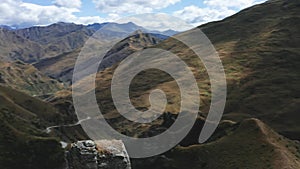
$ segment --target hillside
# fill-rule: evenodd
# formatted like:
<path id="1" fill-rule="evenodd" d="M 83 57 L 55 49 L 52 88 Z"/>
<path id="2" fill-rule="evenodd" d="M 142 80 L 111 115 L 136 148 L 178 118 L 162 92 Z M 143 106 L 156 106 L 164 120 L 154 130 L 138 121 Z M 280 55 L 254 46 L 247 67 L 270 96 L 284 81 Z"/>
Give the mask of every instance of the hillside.
<path id="1" fill-rule="evenodd" d="M 139 31 L 131 33 L 135 35 L 130 36 L 116 44 L 106 55 L 103 60 L 98 70 L 102 70 L 115 64 L 119 62 L 129 55 L 133 53 L 146 47 L 149 47 L 157 44 L 162 41 L 162 40 L 153 34 L 146 34 Z M 73 70 L 77 59 L 82 49 L 78 48 L 78 49 L 58 55 L 59 56 L 44 59 L 34 64 L 35 67 L 45 74 L 60 81 L 70 84 L 72 83 Z"/>
<path id="2" fill-rule="evenodd" d="M 0 60 L 7 61 L 21 60 L 24 61 L 29 62 L 33 62 L 37 60 L 43 56 L 44 52 L 39 44 L 36 43 L 28 40 L 20 36 L 11 30 L 0 28 Z"/>
<path id="3" fill-rule="evenodd" d="M 168 100 L 163 114 L 151 123 L 144 124 L 136 123 L 124 118 L 116 109 L 111 94 L 111 84 L 115 70 L 123 60 L 133 53 L 145 49 L 159 48 L 172 52 L 185 62 L 192 71 L 198 84 L 201 101 L 197 119 L 191 131 L 175 148 L 161 155 L 145 159 L 132 159 L 133 169 L 230 169 L 234 168 L 249 169 L 300 169 L 300 116 L 299 112 L 300 76 L 300 0 L 270 0 L 265 3 L 253 6 L 223 20 L 202 25 L 196 28 L 203 31 L 214 45 L 222 60 L 228 84 L 227 101 L 223 118 L 213 136 L 205 144 L 199 144 L 198 139 L 210 106 L 211 98 L 210 81 L 204 65 L 190 48 L 175 39 L 176 37 L 191 34 L 193 30 L 188 31 L 167 39 L 154 34 L 143 33 L 139 31 L 118 43 L 106 54 L 97 74 L 95 92 L 99 107 L 107 122 L 118 131 L 124 135 L 140 138 L 155 136 L 167 130 L 174 122 L 180 113 L 180 90 L 174 78 L 167 73 L 156 69 L 148 69 L 141 72 L 131 81 L 129 95 L 132 103 L 136 109 L 143 111 L 150 109 L 149 96 L 154 89 L 160 89 L 164 91 Z M 71 84 L 74 65 L 84 43 L 93 33 L 108 23 L 94 24 L 86 26 L 67 23 L 57 23 L 49 26 L 14 30 L 0 27 L 0 168 L 7 169 L 62 169 L 64 161 L 64 152 L 59 141 L 72 142 L 79 140 L 89 139 L 77 121 L 71 91 L 63 87 L 56 79 L 66 84 Z M 120 37 L 142 28 L 132 23 L 125 24 L 113 24 L 105 29 L 101 37 Z M 166 67 L 177 67 L 175 63 L 164 58 L 153 57 L 153 62 L 167 63 Z M 86 55 L 92 57 L 84 66 L 93 66 L 96 55 Z M 94 92 L 87 83 L 82 92 Z M 32 96 L 42 96 L 52 94 L 44 100 Z M 85 82 L 86 78 L 80 80 L 74 86 Z M 127 68 L 140 66 L 129 63 Z M 86 76 L 91 72 L 79 72 Z M 190 103 L 194 102 L 194 98 L 188 98 Z M 50 131 L 45 130 L 48 126 L 52 127 Z"/>
<path id="4" fill-rule="evenodd" d="M 64 161 L 64 153 L 58 139 L 49 136 L 43 131 L 46 126 L 62 123 L 71 117 L 64 117 L 61 111 L 59 114 L 54 106 L 7 87 L 0 86 L 0 121 L 1 119 L 0 128 L 0 164 L 2 169 L 12 169 L 10 168 L 19 169 L 34 169 L 47 168 L 51 169 L 61 167 Z"/>
<path id="5" fill-rule="evenodd" d="M 236 120 L 245 116 L 256 117 L 264 121 L 277 131 L 290 138 L 295 139 L 300 139 L 299 116 L 299 89 L 300 81 L 299 77 L 300 67 L 300 30 L 298 29 L 300 26 L 300 2 L 295 0 L 288 1 L 282 0 L 270 0 L 263 4 L 255 6 L 245 10 L 222 21 L 208 24 L 199 27 L 210 39 L 217 49 L 222 58 L 227 76 L 229 87 L 227 103 L 225 113 L 227 118 Z"/>
<path id="6" fill-rule="evenodd" d="M 228 93 L 225 114 L 223 118 L 235 121 L 240 121 L 246 118 L 255 117 L 265 122 L 278 132 L 292 139 L 300 139 L 299 116 L 299 92 L 300 80 L 298 75 L 300 71 L 300 61 L 299 57 L 300 41 L 299 33 L 300 15 L 299 8 L 300 6 L 298 1 L 271 0 L 265 3 L 244 10 L 237 14 L 218 22 L 209 23 L 196 28 L 202 30 L 212 42 L 216 48 L 222 60 L 226 75 L 228 86 Z M 169 75 L 157 70 L 147 70 L 136 76 L 132 82 L 130 91 L 131 101 L 135 107 L 141 110 L 146 110 L 150 107 L 148 99 L 150 91 L 157 88 L 164 90 L 169 100 L 165 112 L 170 112 L 174 114 L 179 113 L 179 91 L 175 81 Z M 181 43 L 171 38 L 153 47 L 166 49 L 176 54 L 192 68 L 199 86 L 201 97 L 201 106 L 200 110 L 203 116 L 208 112 L 210 100 L 210 83 L 205 69 L 200 61 L 191 50 Z M 110 86 L 113 73 L 117 65 L 99 73 L 96 81 L 97 85 L 96 92 L 98 102 L 101 106 L 103 112 L 113 121 L 122 123 L 124 119 L 118 115 L 111 98 Z"/>
<path id="7" fill-rule="evenodd" d="M 83 46 L 85 42 L 94 32 L 94 31 L 88 29 L 82 25 L 78 25 L 70 23 L 57 23 L 44 27 L 33 27 L 24 29 L 16 30 L 16 34 L 30 41 L 40 44 L 43 49 L 44 53 L 42 58 L 46 58 L 53 57 L 57 55 L 62 53 L 71 51 L 75 49 Z"/>
<path id="8" fill-rule="evenodd" d="M 29 65 L 20 61 L 14 62 L 4 62 L 0 61 L 0 85 L 3 85 L 8 86 L 26 93 L 32 96 L 41 96 L 54 94 L 56 92 L 61 90 L 65 87 L 64 86 L 54 79 L 52 79 L 38 71 L 36 68 L 31 65 Z"/>
<path id="9" fill-rule="evenodd" d="M 227 129 L 227 134 L 224 136 L 216 140 L 206 144 L 200 145 L 195 145 L 187 147 L 181 147 L 179 146 L 163 155 L 154 158 L 133 160 L 133 168 L 146 169 L 182 169 L 186 168 L 195 169 L 201 168 L 202 169 L 213 169 L 217 168 L 228 169 L 237 168 L 258 169 L 256 168 L 265 169 L 298 169 L 300 166 L 300 147 L 299 142 L 291 141 L 279 135 L 258 119 L 247 119 L 239 123 L 235 124 Z"/>
<path id="10" fill-rule="evenodd" d="M 8 29 L 4 27 L 0 28 L 0 38 L 1 60 L 10 61 L 20 60 L 29 63 L 34 63 L 42 59 L 54 57 L 62 54 L 68 52 L 75 50 L 82 47 L 85 43 L 88 38 L 101 28 L 101 33 L 103 39 L 114 37 L 121 37 L 137 30 L 147 30 L 142 27 L 138 26 L 133 23 L 127 23 L 121 24 L 113 23 L 95 24 L 84 26 L 86 25 L 79 25 L 72 23 L 68 23 L 61 22 L 46 26 L 37 26 L 28 28 L 20 29 Z"/>

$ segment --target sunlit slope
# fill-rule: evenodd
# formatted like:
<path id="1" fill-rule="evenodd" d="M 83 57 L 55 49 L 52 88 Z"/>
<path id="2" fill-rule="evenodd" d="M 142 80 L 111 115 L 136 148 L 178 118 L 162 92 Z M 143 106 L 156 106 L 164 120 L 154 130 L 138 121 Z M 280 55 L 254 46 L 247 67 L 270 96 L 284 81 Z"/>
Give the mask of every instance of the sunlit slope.
<path id="1" fill-rule="evenodd" d="M 63 89 L 64 87 L 63 85 L 54 79 L 52 79 L 38 71 L 34 66 L 24 63 L 20 61 L 14 62 L 1 62 L 0 60 L 0 85 L 8 86 L 15 89 L 19 90 L 32 96 L 40 96 L 52 94 Z"/>
<path id="2" fill-rule="evenodd" d="M 213 43 L 221 58 L 226 74 L 228 86 L 228 93 L 224 119 L 229 119 L 237 121 L 245 118 L 254 117 L 261 119 L 277 131 L 284 135 L 294 139 L 299 139 L 300 128 L 299 127 L 299 91 L 300 81 L 299 77 L 300 67 L 299 51 L 300 47 L 299 28 L 300 24 L 299 1 L 286 1 L 272 0 L 265 3 L 244 10 L 235 15 L 218 22 L 213 22 L 199 27 L 208 37 Z M 168 98 L 168 104 L 165 111 L 177 114 L 179 111 L 180 97 L 177 85 L 172 77 L 164 72 L 157 70 L 148 70 L 141 73 L 135 77 L 131 84 L 131 101 L 134 106 L 141 110 L 146 110 L 150 107 L 149 100 L 149 93 L 154 89 L 159 88 L 165 91 Z M 201 105 L 200 109 L 203 114 L 208 112 L 211 94 L 210 91 L 210 83 L 205 68 L 198 58 L 190 49 L 180 42 L 171 38 L 154 47 L 168 50 L 178 55 L 190 68 L 193 72 L 197 80 L 200 91 L 201 99 Z M 96 80 L 97 84 L 96 92 L 99 103 L 109 118 L 118 118 L 116 110 L 112 101 L 110 88 L 111 82 L 116 65 L 99 73 Z"/>
<path id="3" fill-rule="evenodd" d="M 279 135 L 258 119 L 246 119 L 240 123 L 234 124 L 226 130 L 226 135 L 212 142 L 206 144 L 187 147 L 178 147 L 168 152 L 163 155 L 147 159 L 140 159 L 133 160 L 133 167 L 143 169 L 183 169 L 187 168 L 194 169 L 211 169 L 220 168 L 228 169 L 237 168 L 258 169 L 256 168 L 265 169 L 280 169 L 284 168 L 289 169 L 296 169 L 300 167 L 300 146 L 298 142 L 291 141 Z"/>

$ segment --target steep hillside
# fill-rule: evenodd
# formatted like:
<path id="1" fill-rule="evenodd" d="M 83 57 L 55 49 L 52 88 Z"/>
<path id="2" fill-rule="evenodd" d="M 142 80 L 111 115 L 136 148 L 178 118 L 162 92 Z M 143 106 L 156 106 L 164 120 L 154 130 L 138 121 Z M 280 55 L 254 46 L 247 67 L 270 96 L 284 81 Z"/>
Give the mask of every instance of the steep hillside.
<path id="1" fill-rule="evenodd" d="M 226 75 L 228 86 L 228 93 L 224 119 L 239 121 L 245 118 L 253 117 L 261 119 L 273 128 L 278 132 L 292 139 L 300 139 L 299 116 L 299 92 L 300 81 L 299 77 L 300 67 L 300 36 L 300 32 L 298 28 L 300 27 L 300 2 L 295 0 L 288 1 L 282 0 L 272 0 L 265 3 L 244 10 L 239 13 L 221 21 L 210 23 L 199 27 L 208 37 L 212 41 L 222 60 Z M 176 83 L 169 75 L 157 70 L 148 70 L 136 76 L 132 82 L 130 91 L 131 101 L 135 107 L 141 110 L 146 110 L 150 107 L 149 100 L 149 94 L 153 89 L 158 88 L 164 90 L 168 98 L 168 104 L 165 111 L 170 112 L 175 114 L 179 112 L 180 98 L 179 91 Z M 210 83 L 205 69 L 201 62 L 190 49 L 183 44 L 171 38 L 154 47 L 168 50 L 176 54 L 191 67 L 199 85 L 201 97 L 201 105 L 200 110 L 204 116 L 208 112 L 210 100 Z M 123 118 L 118 115 L 111 98 L 110 86 L 113 73 L 117 65 L 99 73 L 97 77 L 97 87 L 96 91 L 98 102 L 105 113 L 116 121 L 122 123 Z"/>
<path id="2" fill-rule="evenodd" d="M 80 49 L 77 49 L 70 52 L 67 52 L 51 58 L 47 58 L 40 61 L 33 65 L 37 68 L 37 69 L 43 73 L 48 76 L 56 79 L 62 82 L 69 83 L 72 81 L 73 71 L 77 58 L 80 52 Z"/>
<path id="3" fill-rule="evenodd" d="M 0 128 L 0 166 L 4 169 L 34 169 L 47 168 L 51 169 L 61 167 L 64 161 L 64 153 L 57 138 L 52 138 L 43 131 L 46 126 L 60 124 L 67 120 L 66 119 L 71 117 L 64 117 L 62 112 L 59 113 L 55 107 L 47 103 L 31 97 L 10 88 L 0 86 L 0 121 L 1 119 Z"/>
<path id="4" fill-rule="evenodd" d="M 18 35 L 25 38 L 26 39 L 37 42 L 44 45 L 56 41 L 55 39 L 58 38 L 62 38 L 62 36 L 64 36 L 82 29 L 85 26 L 81 25 L 77 25 L 72 23 L 66 23 L 60 22 L 48 26 L 42 27 L 36 26 L 38 27 L 32 27 L 23 29 L 19 29 L 15 31 Z"/>
<path id="5" fill-rule="evenodd" d="M 98 29 L 102 28 L 101 32 L 103 38 L 120 37 L 126 34 L 131 33 L 137 30 L 145 30 L 145 29 L 132 23 L 126 23 L 122 24 L 112 23 L 95 24 L 86 26 L 84 25 L 79 25 L 71 23 L 66 23 L 60 22 L 47 26 L 39 26 L 16 30 L 12 29 L 0 28 L 0 38 L 1 60 L 21 60 L 27 63 L 33 63 L 38 61 L 42 59 L 54 57 L 61 54 L 75 50 L 82 47 L 85 43 L 87 39 L 95 33 Z"/>
<path id="6" fill-rule="evenodd" d="M 131 34 L 135 34 L 121 41 L 112 48 L 106 55 L 103 60 L 99 69 L 102 70 L 115 64 L 119 62 L 132 53 L 138 50 L 155 45 L 162 41 L 162 39 L 158 38 L 153 34 L 145 34 L 139 31 L 133 33 Z M 77 59 L 81 50 L 80 48 L 70 52 L 64 53 L 59 55 L 55 57 L 44 59 L 34 64 L 35 67 L 45 74 L 49 76 L 59 80 L 66 83 L 72 83 L 73 70 Z"/>
<path id="7" fill-rule="evenodd" d="M 130 85 L 130 93 L 131 103 L 139 110 L 144 111 L 150 109 L 149 93 L 155 89 L 160 89 L 164 91 L 168 100 L 165 113 L 152 123 L 144 124 L 135 123 L 122 117 L 117 111 L 111 96 L 111 83 L 114 72 L 121 61 L 133 52 L 146 48 L 159 48 L 171 51 L 179 56 L 190 67 L 196 78 L 201 96 L 201 105 L 198 118 L 193 128 L 185 139 L 175 148 L 164 154 L 152 158 L 139 160 L 133 159 L 133 169 L 196 169 L 200 168 L 209 169 L 219 168 L 230 169 L 234 168 L 265 169 L 300 169 L 300 142 L 291 140 L 300 140 L 299 88 L 300 84 L 299 74 L 300 70 L 300 0 L 270 0 L 265 3 L 249 8 L 221 21 L 210 23 L 197 27 L 205 33 L 214 45 L 222 60 L 226 74 L 228 86 L 228 94 L 225 112 L 223 119 L 213 137 L 206 143 L 199 145 L 197 140 L 209 108 L 211 96 L 210 82 L 205 68 L 197 56 L 187 46 L 171 37 L 160 43 L 152 35 L 139 33 L 120 42 L 107 54 L 96 79 L 96 95 L 99 106 L 107 121 L 122 134 L 135 137 L 149 137 L 161 133 L 174 123 L 180 110 L 180 92 L 177 84 L 170 75 L 160 70 L 150 69 L 140 72 L 132 81 Z M 7 85 L 0 85 L 0 166 L 5 169 L 15 168 L 36 169 L 43 168 L 47 169 L 60 167 L 63 162 L 63 152 L 57 139 L 49 136 L 59 137 L 65 141 L 74 141 L 87 138 L 80 125 L 76 123 L 71 92 L 67 90 L 58 91 L 44 102 L 8 87 L 9 86 L 32 94 L 33 90 L 38 93 L 46 94 L 45 90 L 55 90 L 57 83 L 52 83 L 52 79 L 46 78 L 39 73 L 32 67 L 21 62 L 13 63 L 1 62 L 0 82 Z M 0 48 L 4 55 L 2 59 L 14 60 L 19 59 L 31 63 L 44 73 L 65 82 L 70 82 L 75 61 L 85 39 L 94 31 L 104 26 L 95 24 L 85 27 L 73 24 L 58 23 L 47 27 L 38 27 L 20 30 L 17 32 L 6 30 L 0 28 L 1 43 Z M 103 36 L 122 35 L 130 28 L 113 27 L 110 32 Z M 50 133 L 44 132 L 47 126 L 54 126 Z M 172 62 L 168 62 L 169 66 L 177 66 Z M 161 62 L 161 58 L 153 61 Z M 192 32 L 188 31 L 181 36 Z"/>
<path id="8" fill-rule="evenodd" d="M 222 21 L 205 25 L 199 27 L 211 40 L 216 47 L 222 57 L 229 85 L 228 99 L 225 112 L 229 119 L 235 119 L 239 116 L 242 117 L 243 115 L 255 117 L 262 119 L 282 134 L 294 139 L 299 139 L 300 133 L 299 122 L 300 124 L 299 105 L 300 81 L 299 75 L 300 69 L 300 28 L 300 2 L 296 0 L 270 0 L 263 4 L 252 7 Z"/>
<path id="9" fill-rule="evenodd" d="M 49 58 L 68 52 L 70 52 L 83 46 L 88 38 L 101 28 L 102 38 L 121 37 L 127 34 L 135 31 L 140 29 L 145 30 L 145 29 L 132 23 L 126 23 L 122 24 L 112 23 L 94 24 L 86 26 L 82 25 L 77 25 L 73 23 L 65 23 L 62 22 L 58 23 L 43 27 L 33 27 L 14 31 L 17 35 L 23 38 L 39 44 L 43 47 L 43 51 L 44 53 L 43 58 Z"/>
<path id="10" fill-rule="evenodd" d="M 0 60 L 8 61 L 19 60 L 25 61 L 28 62 L 33 62 L 37 60 L 44 55 L 44 51 L 40 45 L 36 43 L 26 39 L 20 36 L 11 30 L 6 29 L 4 28 L 0 28 Z"/>
<path id="11" fill-rule="evenodd" d="M 160 34 L 162 32 L 156 31 L 150 31 L 131 22 L 122 24 L 114 23 L 104 23 L 100 24 L 96 23 L 91 25 L 79 25 L 72 23 L 66 23 L 60 22 L 47 26 L 38 26 L 22 29 L 9 29 L 4 26 L 0 27 L 0 56 L 1 54 L 0 60 L 9 61 L 13 61 L 20 60 L 27 63 L 33 63 L 38 62 L 43 59 L 48 59 L 54 57 L 61 57 L 62 55 L 66 55 L 80 49 L 91 36 L 97 31 L 101 28 L 101 38 L 105 39 L 115 37 L 123 37 L 128 34 L 138 30 L 141 30 L 145 32 L 152 32 L 156 34 Z M 176 31 L 168 30 L 170 31 L 163 32 L 162 34 L 170 35 L 176 34 Z M 165 38 L 164 36 L 160 36 L 156 38 Z"/>
<path id="12" fill-rule="evenodd" d="M 58 91 L 63 89 L 64 88 L 62 84 L 61 84 L 55 80 L 48 77 L 44 75 L 31 65 L 29 65 L 20 61 L 14 62 L 4 62 L 0 61 L 0 85 L 2 85 L 9 86 L 13 88 L 24 92 L 30 95 L 35 96 L 41 96 L 51 94 L 53 94 Z"/>
<path id="13" fill-rule="evenodd" d="M 64 23 L 56 23 L 49 26 L 41 27 L 34 27 L 23 29 L 16 30 L 15 33 L 20 36 L 31 41 L 39 44 L 42 46 L 44 53 L 43 58 L 47 58 L 55 56 L 62 53 L 71 51 L 77 48 L 82 47 L 86 40 L 91 36 L 93 32 L 82 25 L 78 25 L 70 23 Z"/>
<path id="14" fill-rule="evenodd" d="M 299 142 L 291 141 L 279 135 L 259 120 L 255 119 L 247 119 L 239 123 L 234 125 L 228 130 L 226 135 L 216 140 L 206 144 L 200 145 L 195 145 L 187 147 L 178 147 L 160 156 L 154 158 L 144 159 L 133 159 L 133 168 L 146 169 L 183 169 L 187 168 L 194 169 L 212 169 L 219 168 L 226 169 L 239 168 L 258 169 L 256 168 L 265 169 L 280 169 L 284 168 L 289 169 L 298 169 L 300 166 L 300 146 Z"/>

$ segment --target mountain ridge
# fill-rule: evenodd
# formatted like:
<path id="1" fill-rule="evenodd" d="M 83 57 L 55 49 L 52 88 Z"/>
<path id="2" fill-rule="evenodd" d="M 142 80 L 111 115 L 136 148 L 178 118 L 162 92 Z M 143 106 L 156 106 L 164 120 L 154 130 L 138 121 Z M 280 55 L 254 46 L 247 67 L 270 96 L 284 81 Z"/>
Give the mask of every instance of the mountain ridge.
<path id="1" fill-rule="evenodd" d="M 133 23 L 126 23 L 122 24 L 114 23 L 108 23 L 85 25 L 79 25 L 72 23 L 57 22 L 48 26 L 36 26 L 27 28 L 17 29 L 6 29 L 3 25 L 0 32 L 1 40 L 6 40 L 1 42 L 0 43 L 2 47 L 0 53 L 1 59 L 11 61 L 20 60 L 27 63 L 34 63 L 42 59 L 54 57 L 58 55 L 66 52 L 70 52 L 78 48 L 83 47 L 84 43 L 99 29 L 102 28 L 101 31 L 107 36 L 122 36 L 140 29 L 140 30 L 149 31 L 144 28 Z M 8 44 L 16 44 L 13 46 Z M 176 33 L 175 31 L 172 33 Z"/>
<path id="2" fill-rule="evenodd" d="M 239 123 L 235 124 L 227 130 L 227 134 L 224 136 L 212 142 L 200 145 L 195 145 L 184 147 L 179 146 L 168 152 L 163 155 L 146 159 L 133 159 L 133 168 L 148 169 L 152 168 L 155 169 L 177 169 L 188 168 L 195 169 L 200 167 L 204 169 L 209 169 L 222 168 L 226 169 L 239 168 L 247 168 L 251 169 L 262 168 L 269 168 L 280 169 L 284 168 L 291 169 L 296 169 L 300 167 L 300 163 L 299 159 L 300 153 L 300 144 L 289 140 L 279 135 L 261 121 L 253 118 L 251 119 L 246 119 Z M 144 165 L 146 162 L 148 165 Z"/>
<path id="3" fill-rule="evenodd" d="M 163 49 L 174 53 L 190 67 L 198 83 L 201 101 L 197 120 L 187 137 L 175 148 L 163 154 L 152 158 L 137 160 L 133 158 L 133 168 L 146 169 L 176 169 L 189 168 L 194 169 L 203 168 L 207 169 L 222 168 L 226 169 L 239 168 L 258 169 L 256 168 L 295 169 L 300 168 L 300 142 L 295 140 L 300 140 L 299 100 L 300 44 L 299 30 L 300 24 L 300 1 L 294 0 L 271 0 L 264 3 L 251 7 L 223 20 L 202 25 L 196 28 L 202 30 L 212 42 L 220 56 L 227 76 L 228 94 L 224 115 L 214 135 L 205 144 L 198 144 L 198 138 L 208 112 L 210 104 L 211 95 L 209 78 L 204 66 L 196 55 L 185 45 L 171 37 L 157 44 L 153 40 L 151 36 L 146 37 L 146 43 L 139 44 L 145 40 L 145 35 L 139 33 L 137 39 L 130 37 L 126 40 L 116 45 L 115 51 L 108 54 L 107 58 L 117 55 L 129 54 L 135 50 L 121 51 L 131 45 L 138 50 L 157 48 Z M 63 124 L 73 124 L 77 121 L 72 101 L 72 92 L 68 90 L 62 90 L 43 101 L 6 86 L 0 85 L 0 118 L 3 122 L 0 126 L 0 165 L 9 168 L 47 168 L 46 164 L 59 165 L 63 163 L 63 151 L 60 147 L 59 141 L 75 141 L 81 139 L 89 139 L 84 134 L 80 125 L 67 127 Z M 89 88 L 88 92 L 95 92 L 99 107 L 106 121 L 115 129 L 122 134 L 138 138 L 150 137 L 164 132 L 169 126 L 173 124 L 180 112 L 180 91 L 176 82 L 171 76 L 164 72 L 151 69 L 140 72 L 131 82 L 129 92 L 131 103 L 139 110 L 144 111 L 150 109 L 149 94 L 155 89 L 160 89 L 164 91 L 168 100 L 166 108 L 161 116 L 153 122 L 148 124 L 138 124 L 124 118 L 116 110 L 111 95 L 111 82 L 113 74 L 122 58 L 97 73 L 95 91 Z M 5 30 L 0 36 L 8 38 L 7 42 L 0 41 L 4 50 L 8 48 L 10 43 L 14 44 L 12 52 L 20 51 L 27 56 L 22 60 L 37 64 L 41 61 L 45 61 L 45 72 L 49 69 L 47 63 L 53 61 L 52 65 L 62 60 L 62 72 L 72 70 L 72 65 L 65 64 L 75 60 L 78 51 L 80 53 L 80 47 L 65 53 L 49 57 L 42 54 L 29 57 L 31 51 L 22 51 L 21 41 L 30 46 L 37 45 L 37 51 L 47 49 L 42 47 L 37 43 Z M 90 31 L 89 30 L 70 37 L 83 40 Z M 47 134 L 42 130 L 51 125 L 60 125 Z M 11 58 L 6 55 L 0 55 L 13 60 L 24 56 L 20 53 Z M 67 38 L 62 43 L 67 42 L 66 46 L 72 47 Z M 0 76 L 0 83 L 6 80 L 7 73 L 4 78 Z M 10 74 L 21 75 L 14 72 Z M 56 70 L 55 66 L 50 70 Z"/>

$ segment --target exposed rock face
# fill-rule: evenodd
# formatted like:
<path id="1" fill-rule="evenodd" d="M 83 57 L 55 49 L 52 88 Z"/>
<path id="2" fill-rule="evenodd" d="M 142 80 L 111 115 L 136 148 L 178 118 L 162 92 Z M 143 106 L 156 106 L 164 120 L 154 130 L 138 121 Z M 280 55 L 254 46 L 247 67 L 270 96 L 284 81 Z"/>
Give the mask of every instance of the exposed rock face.
<path id="1" fill-rule="evenodd" d="M 128 154 L 122 141 L 116 140 L 101 140 L 95 141 L 88 140 L 84 141 L 80 141 L 73 143 L 71 149 L 68 153 L 67 157 L 69 169 L 131 169 L 131 166 Z"/>

